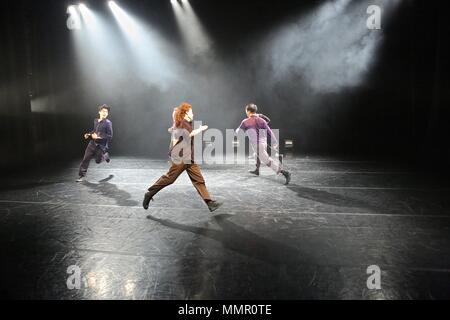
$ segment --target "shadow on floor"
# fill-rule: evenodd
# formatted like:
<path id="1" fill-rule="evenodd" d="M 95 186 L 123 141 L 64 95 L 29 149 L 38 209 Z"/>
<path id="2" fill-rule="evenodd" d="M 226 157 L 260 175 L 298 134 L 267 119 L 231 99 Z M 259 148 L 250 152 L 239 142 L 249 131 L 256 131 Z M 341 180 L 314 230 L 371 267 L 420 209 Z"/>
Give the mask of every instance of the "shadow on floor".
<path id="1" fill-rule="evenodd" d="M 109 182 L 114 178 L 114 175 L 110 175 L 110 176 L 104 179 L 99 181 L 99 183 L 93 183 L 85 181 L 84 180 L 83 185 L 88 187 L 93 190 L 93 192 L 97 193 L 101 195 L 112 199 L 116 201 L 117 205 L 122 206 L 129 207 L 133 207 L 139 204 L 136 200 L 131 200 L 131 194 L 123 190 L 119 189 L 116 185 Z"/>
<path id="2" fill-rule="evenodd" d="M 208 258 L 208 253 L 204 253 L 196 257 L 191 257 L 183 261 L 183 277 L 186 299 L 223 299 L 224 297 L 241 298 L 257 297 L 262 299 L 283 298 L 298 296 L 312 299 L 315 295 L 312 285 L 317 272 L 324 267 L 318 265 L 314 257 L 300 249 L 258 235 L 230 221 L 229 215 L 223 214 L 213 218 L 221 230 L 198 226 L 185 225 L 166 219 L 160 219 L 150 215 L 147 218 L 173 229 L 189 232 L 212 239 L 220 243 L 226 248 L 245 257 L 242 259 L 225 252 L 218 257 Z M 200 239 L 196 247 L 209 246 Z M 233 278 L 229 278 L 231 269 L 237 268 Z M 227 271 L 216 273 L 224 267 Z M 223 284 L 219 288 L 214 283 Z M 216 274 L 211 282 L 212 273 Z M 250 292 L 257 289 L 257 292 Z"/>
<path id="3" fill-rule="evenodd" d="M 298 197 L 330 205 L 341 207 L 345 207 L 358 208 L 368 210 L 372 212 L 388 213 L 389 209 L 381 206 L 371 204 L 365 201 L 364 201 L 350 197 L 315 189 L 309 188 L 294 184 L 290 184 L 286 187 L 290 190 L 296 192 Z"/>
<path id="4" fill-rule="evenodd" d="M 218 230 L 210 228 L 186 225 L 180 224 L 167 219 L 160 219 L 148 214 L 147 218 L 170 228 L 189 232 L 204 236 L 217 241 L 223 244 L 227 248 L 251 258 L 257 259 L 274 265 L 291 264 L 312 264 L 312 259 L 297 249 L 282 243 L 267 239 L 249 231 L 244 228 L 233 223 L 227 219 L 231 216 L 224 214 L 215 216 L 214 219 L 222 230 Z"/>

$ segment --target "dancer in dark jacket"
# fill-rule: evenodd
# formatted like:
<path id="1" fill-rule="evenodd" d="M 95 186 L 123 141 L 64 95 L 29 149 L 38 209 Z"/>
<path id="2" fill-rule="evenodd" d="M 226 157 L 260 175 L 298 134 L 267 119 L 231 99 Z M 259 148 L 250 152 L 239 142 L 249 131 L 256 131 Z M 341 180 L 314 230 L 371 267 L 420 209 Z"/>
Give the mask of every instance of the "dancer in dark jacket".
<path id="1" fill-rule="evenodd" d="M 99 118 L 94 120 L 94 126 L 93 131 L 84 135 L 85 140 L 90 140 L 79 168 L 79 178 L 75 181 L 80 182 L 84 181 L 90 162 L 94 157 L 97 164 L 101 163 L 103 161 L 110 162 L 109 151 L 109 144 L 113 136 L 112 122 L 107 119 L 110 108 L 105 104 L 99 107 Z"/>

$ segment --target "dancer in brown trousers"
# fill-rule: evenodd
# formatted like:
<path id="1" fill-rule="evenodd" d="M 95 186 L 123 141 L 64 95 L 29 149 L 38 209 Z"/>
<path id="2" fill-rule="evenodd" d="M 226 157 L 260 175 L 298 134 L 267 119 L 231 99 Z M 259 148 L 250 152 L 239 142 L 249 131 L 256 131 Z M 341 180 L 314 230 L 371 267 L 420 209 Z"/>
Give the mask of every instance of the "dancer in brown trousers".
<path id="1" fill-rule="evenodd" d="M 194 136 L 209 128 L 205 125 L 200 127 L 199 129 L 193 130 L 192 123 L 194 116 L 191 105 L 185 102 L 176 108 L 174 115 L 175 122 L 174 133 L 176 140 L 172 145 L 170 152 L 172 164 L 168 172 L 164 175 L 154 184 L 150 187 L 144 197 L 143 204 L 144 209 L 148 209 L 150 202 L 158 192 L 169 185 L 173 184 L 182 172 L 186 171 L 189 176 L 192 183 L 208 207 L 211 212 L 216 210 L 223 204 L 216 201 L 212 200 L 205 184 L 199 165 L 194 162 Z"/>

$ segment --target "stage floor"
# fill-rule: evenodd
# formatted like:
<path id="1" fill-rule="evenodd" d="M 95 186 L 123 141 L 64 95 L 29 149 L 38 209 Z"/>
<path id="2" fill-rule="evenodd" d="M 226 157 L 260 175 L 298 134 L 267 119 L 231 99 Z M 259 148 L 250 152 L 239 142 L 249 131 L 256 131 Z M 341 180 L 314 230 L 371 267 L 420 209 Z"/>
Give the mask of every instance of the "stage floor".
<path id="1" fill-rule="evenodd" d="M 79 160 L 63 169 L 55 168 L 2 180 L 0 190 L 1 297 L 13 299 L 439 299 L 450 299 L 450 184 L 440 176 L 414 172 L 405 166 L 377 162 L 316 158 L 293 158 L 285 161 L 292 174 L 291 184 L 286 186 L 265 167 L 260 178 L 246 172 L 252 167 L 243 165 L 203 166 L 203 172 L 210 194 L 225 204 L 212 216 L 184 173 L 175 184 L 161 191 L 146 212 L 141 206 L 144 193 L 168 168 L 167 162 L 147 159 L 113 157 L 111 164 L 92 164 L 88 173 L 88 182 L 76 183 Z M 380 267 L 381 290 L 369 289 L 367 268 L 373 265 Z"/>

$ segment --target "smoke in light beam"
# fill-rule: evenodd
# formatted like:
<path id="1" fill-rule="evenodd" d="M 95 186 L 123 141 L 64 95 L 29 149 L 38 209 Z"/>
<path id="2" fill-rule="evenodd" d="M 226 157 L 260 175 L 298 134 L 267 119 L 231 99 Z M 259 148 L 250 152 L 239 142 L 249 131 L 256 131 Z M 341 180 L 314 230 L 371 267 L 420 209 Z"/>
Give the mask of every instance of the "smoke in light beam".
<path id="1" fill-rule="evenodd" d="M 201 55 L 209 52 L 212 46 L 212 42 L 201 24 L 188 0 L 183 0 L 182 5 L 176 0 L 171 0 L 178 26 L 189 54 L 193 56 Z"/>
<path id="2" fill-rule="evenodd" d="M 86 5 L 82 4 L 81 3 L 78 7 L 84 22 L 86 26 L 90 27 L 91 26 L 95 23 L 95 18 L 92 12 L 88 9 Z"/>
<path id="3" fill-rule="evenodd" d="M 295 78 L 301 76 L 314 91 L 323 93 L 336 92 L 343 88 L 358 86 L 364 82 L 364 77 L 376 60 L 377 50 L 383 38 L 383 30 L 368 30 L 366 23 L 368 17 L 367 10 L 369 5 L 379 5 L 383 10 L 383 19 L 387 19 L 399 1 L 381 0 L 365 1 L 335 0 L 327 2 L 312 14 L 273 33 L 261 50 L 267 53 L 266 58 L 275 82 L 291 77 Z"/>
<path id="4" fill-rule="evenodd" d="M 178 65 L 170 57 L 170 50 L 164 40 L 157 36 L 151 29 L 147 28 L 135 18 L 120 7 L 114 1 L 110 1 L 109 4 L 114 16 L 124 33 L 131 47 L 132 52 L 135 56 L 136 64 L 136 70 L 137 74 L 143 81 L 149 85 L 156 86 L 163 90 L 167 90 L 170 84 L 178 79 L 177 74 L 179 73 L 177 70 Z"/>

